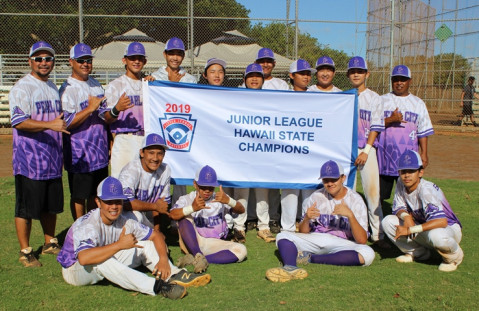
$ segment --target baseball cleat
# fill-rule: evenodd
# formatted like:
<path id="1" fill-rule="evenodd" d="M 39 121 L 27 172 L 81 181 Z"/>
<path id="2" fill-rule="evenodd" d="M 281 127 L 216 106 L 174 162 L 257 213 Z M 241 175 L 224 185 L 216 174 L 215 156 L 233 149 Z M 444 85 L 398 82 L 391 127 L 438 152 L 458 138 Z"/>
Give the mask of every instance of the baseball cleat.
<path id="1" fill-rule="evenodd" d="M 189 287 L 191 286 L 196 287 L 203 286 L 207 284 L 211 281 L 211 276 L 208 274 L 202 274 L 190 273 L 185 270 L 181 270 L 180 272 L 170 277 L 169 283 L 170 282 L 171 283 L 180 285 L 184 287 Z"/>
<path id="2" fill-rule="evenodd" d="M 33 251 L 32 247 L 28 247 L 26 248 L 21 250 L 20 253 L 19 261 L 26 267 L 41 267 L 42 265 L 37 259 L 34 254 Z"/>
<path id="3" fill-rule="evenodd" d="M 299 251 L 298 253 L 297 260 L 297 264 L 306 265 L 310 263 L 311 262 L 311 258 L 312 254 L 311 252 L 303 251 Z"/>
<path id="4" fill-rule="evenodd" d="M 50 239 L 50 241 L 51 242 L 43 245 L 41 254 L 51 254 L 56 255 L 60 252 L 61 248 L 58 243 L 58 242 L 57 238 L 54 238 Z"/>
<path id="5" fill-rule="evenodd" d="M 159 294 L 166 298 L 168 298 L 174 300 L 183 298 L 187 293 L 186 288 L 180 285 L 172 283 L 167 282 L 161 279 L 156 279 L 154 286 L 154 290 L 155 294 L 159 295 Z"/>
<path id="6" fill-rule="evenodd" d="M 424 261 L 430 258 L 430 251 L 426 249 L 422 255 L 414 257 L 412 254 L 405 254 L 400 256 L 396 258 L 396 261 L 400 263 L 408 263 L 416 261 Z"/>
<path id="7" fill-rule="evenodd" d="M 438 269 L 441 271 L 446 272 L 451 272 L 456 270 L 458 265 L 462 263 L 464 256 L 464 254 L 461 248 L 459 246 L 458 252 L 457 250 L 455 254 L 451 254 L 448 256 L 444 256 L 446 255 L 442 253 L 443 258 L 443 262 L 439 265 Z M 454 259 L 450 258 L 452 257 L 456 257 Z"/>
<path id="8" fill-rule="evenodd" d="M 269 229 L 265 229 L 263 230 L 259 230 L 257 233 L 257 238 L 262 239 L 266 242 L 268 243 L 276 241 L 275 240 L 275 238 L 271 233 Z"/>
<path id="9" fill-rule="evenodd" d="M 286 282 L 295 279 L 303 279 L 307 277 L 308 275 L 307 271 L 301 268 L 300 268 L 293 266 L 285 265 L 284 267 L 272 268 L 266 271 L 266 278 L 271 281 L 274 282 Z"/>
<path id="10" fill-rule="evenodd" d="M 233 228 L 233 241 L 236 242 L 244 244 L 246 241 L 245 231 L 243 230 L 239 230 L 235 228 L 234 230 Z"/>
<path id="11" fill-rule="evenodd" d="M 177 261 L 176 266 L 180 268 L 182 268 L 188 265 L 193 265 L 195 259 L 192 254 L 187 254 L 184 256 L 180 257 Z"/>
<path id="12" fill-rule="evenodd" d="M 206 271 L 209 265 L 209 263 L 203 254 L 199 253 L 198 252 L 195 256 L 193 264 L 194 266 L 194 272 L 197 273 L 201 273 Z"/>

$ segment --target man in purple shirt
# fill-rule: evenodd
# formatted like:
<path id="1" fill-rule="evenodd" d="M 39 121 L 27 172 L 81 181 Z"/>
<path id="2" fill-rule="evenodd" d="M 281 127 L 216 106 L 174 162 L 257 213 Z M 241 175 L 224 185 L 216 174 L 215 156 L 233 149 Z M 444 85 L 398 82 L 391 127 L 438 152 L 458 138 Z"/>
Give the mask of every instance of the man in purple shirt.
<path id="1" fill-rule="evenodd" d="M 29 243 L 32 224 L 32 219 L 39 219 L 44 233 L 45 243 L 42 249 L 42 254 L 58 254 L 60 248 L 55 237 L 56 215 L 63 212 L 62 166 L 63 162 L 62 151 L 62 132 L 68 134 L 66 123 L 62 118 L 61 105 L 57 87 L 48 78 L 54 67 L 54 51 L 50 44 L 39 40 L 31 47 L 29 55 L 29 64 L 31 68 L 31 72 L 17 82 L 9 93 L 10 103 L 11 122 L 13 129 L 13 156 L 12 161 L 15 180 L 16 201 L 15 210 L 15 226 L 21 250 L 19 260 L 25 267 L 42 266 L 34 255 Z"/>
<path id="2" fill-rule="evenodd" d="M 70 206 L 73 218 L 75 220 L 85 214 L 85 206 L 88 211 L 96 207 L 95 201 L 96 189 L 101 180 L 108 176 L 109 148 L 106 123 L 98 115 L 100 106 L 106 109 L 104 91 L 100 83 L 90 76 L 93 66 L 93 55 L 89 46 L 83 43 L 79 43 L 71 48 L 69 61 L 72 68 L 72 74 L 63 84 L 60 89 L 60 95 L 65 122 L 71 135 L 64 135 L 64 164 L 67 171 L 71 197 Z"/>

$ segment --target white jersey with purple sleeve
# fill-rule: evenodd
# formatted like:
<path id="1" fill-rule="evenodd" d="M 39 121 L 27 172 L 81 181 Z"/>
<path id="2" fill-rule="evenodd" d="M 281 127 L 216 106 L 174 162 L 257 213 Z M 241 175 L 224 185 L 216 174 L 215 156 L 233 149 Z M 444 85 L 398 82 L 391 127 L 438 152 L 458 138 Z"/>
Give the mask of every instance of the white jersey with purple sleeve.
<path id="1" fill-rule="evenodd" d="M 142 166 L 141 160 L 138 158 L 129 162 L 122 170 L 118 178 L 123 186 L 123 191 L 129 200 L 138 200 L 150 203 L 155 203 L 158 199 L 163 198 L 167 203 L 171 203 L 170 189 L 171 169 L 166 163 L 162 163 L 156 171 L 152 173 L 145 171 Z"/>
<path id="2" fill-rule="evenodd" d="M 28 74 L 19 80 L 12 88 L 9 94 L 9 100 L 11 119 L 11 124 L 13 128 L 13 156 L 12 160 L 13 168 L 13 175 L 22 175 L 34 180 L 46 180 L 58 178 L 62 176 L 63 161 L 62 150 L 62 133 L 51 130 L 47 130 L 36 132 L 29 132 L 15 129 L 15 126 L 29 119 L 37 121 L 53 121 L 62 111 L 61 104 L 57 87 L 50 81 L 42 81 L 35 78 L 32 74 Z"/>
<path id="3" fill-rule="evenodd" d="M 228 231 L 227 222 L 225 218 L 225 215 L 230 213 L 231 208 L 229 205 L 218 202 L 212 202 L 216 196 L 214 194 L 205 204 L 209 209 L 204 209 L 194 212 L 190 215 L 193 219 L 198 234 L 206 238 L 211 238 L 226 239 Z M 186 195 L 180 197 L 174 206 L 173 209 L 181 208 L 192 205 L 196 195 L 196 190 Z"/>
<path id="4" fill-rule="evenodd" d="M 169 81 L 168 73 L 166 69 L 166 66 L 161 66 L 159 69 L 151 74 L 156 80 L 167 81 Z M 195 84 L 197 83 L 197 79 L 192 75 L 186 72 L 186 70 L 180 67 L 179 74 L 183 75 L 179 82 L 184 83 L 191 83 Z"/>
<path id="5" fill-rule="evenodd" d="M 320 212 L 320 216 L 316 219 L 310 220 L 310 232 L 327 233 L 341 238 L 354 241 L 349 220 L 346 216 L 333 215 L 333 212 L 336 205 L 341 203 L 342 200 L 336 200 L 327 192 L 325 188 L 318 189 L 303 203 L 303 217 L 309 207 L 316 203 L 316 207 Z M 367 208 L 362 198 L 359 194 L 348 188 L 347 187 L 347 192 L 344 198 L 343 197 L 344 202 L 354 214 L 359 224 L 363 227 L 366 232 L 368 231 L 368 223 Z"/>
<path id="6" fill-rule="evenodd" d="M 385 129 L 384 124 L 384 116 L 382 98 L 375 92 L 369 89 L 367 89 L 359 94 L 358 99 L 358 108 L 359 112 L 358 125 L 358 148 L 362 149 L 366 146 L 368 138 L 370 131 L 382 132 Z"/>
<path id="7" fill-rule="evenodd" d="M 312 92 L 323 92 L 327 93 L 332 92 L 342 92 L 342 90 L 337 87 L 333 85 L 333 87 L 332 89 L 328 91 L 321 90 L 316 86 L 318 85 L 313 85 L 309 87 L 308 87 L 307 91 Z"/>
<path id="8" fill-rule="evenodd" d="M 419 98 L 412 94 L 405 96 L 396 96 L 392 92 L 382 96 L 384 107 L 384 118 L 390 117 L 397 107 L 398 111 L 402 113 L 405 123 L 395 123 L 387 127 L 379 136 L 377 155 L 380 175 L 398 176 L 397 163 L 400 156 L 407 150 L 419 151 L 419 144 L 418 139 L 434 134 L 434 132 L 427 108 L 424 102 Z"/>
<path id="9" fill-rule="evenodd" d="M 414 219 L 416 223 L 421 224 L 431 220 L 442 218 L 447 218 L 448 226 L 458 224 L 462 227 L 461 223 L 453 212 L 443 192 L 438 186 L 431 182 L 421 179 L 417 188 L 412 193 L 407 193 L 405 186 L 399 178 L 398 180 L 393 203 L 392 212 L 395 215 L 401 210 L 408 212 Z"/>
<path id="10" fill-rule="evenodd" d="M 107 132 L 107 127 L 104 121 L 98 116 L 99 110 L 97 109 L 86 118 L 82 124 L 75 128 L 69 130 L 71 135 L 64 135 L 64 149 L 63 147 L 65 169 L 70 172 L 75 173 L 85 173 L 94 171 L 108 166 L 109 160 L 109 146 Z M 77 114 L 88 107 L 89 96 L 93 96 L 101 98 L 104 96 L 104 91 L 100 83 L 96 80 L 90 77 L 87 81 L 80 81 L 70 76 L 63 84 L 60 89 L 60 94 L 65 121 L 69 127 Z M 104 103 L 99 109 L 106 109 L 106 104 Z"/>
<path id="11" fill-rule="evenodd" d="M 262 88 L 262 89 L 277 90 L 289 90 L 289 87 L 287 82 L 281 79 L 274 77 L 273 78 L 268 80 L 264 80 L 264 82 Z"/>
<path id="12" fill-rule="evenodd" d="M 135 80 L 130 78 L 125 75 L 123 75 L 108 84 L 105 94 L 107 102 L 107 109 L 100 109 L 100 117 L 103 117 L 103 114 L 115 106 L 124 92 L 129 97 L 131 102 L 135 106 L 119 113 L 118 119 L 109 126 L 112 133 L 130 133 L 143 132 L 144 130 L 143 104 L 142 91 L 142 80 Z"/>
<path id="13" fill-rule="evenodd" d="M 57 257 L 57 261 L 65 268 L 70 267 L 78 261 L 78 253 L 84 250 L 109 245 L 118 241 L 124 226 L 126 229 L 124 234 L 133 234 L 138 241 L 148 240 L 152 233 L 152 229 L 134 220 L 126 218 L 122 215 L 110 225 L 104 224 L 101 217 L 101 208 L 96 208 L 80 218 L 76 220 L 68 231 L 62 248 Z"/>

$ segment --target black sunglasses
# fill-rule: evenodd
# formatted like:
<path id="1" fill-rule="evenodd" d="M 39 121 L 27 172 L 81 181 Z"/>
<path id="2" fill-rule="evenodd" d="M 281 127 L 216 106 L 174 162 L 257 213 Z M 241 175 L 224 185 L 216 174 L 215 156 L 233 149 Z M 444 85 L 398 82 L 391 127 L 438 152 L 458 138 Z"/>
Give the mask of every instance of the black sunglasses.
<path id="1" fill-rule="evenodd" d="M 44 61 L 46 62 L 50 62 L 54 61 L 55 58 L 51 56 L 47 56 L 49 57 L 31 57 L 30 59 L 36 62 L 40 63 Z"/>
<path id="2" fill-rule="evenodd" d="M 77 59 L 74 59 L 77 63 L 82 64 L 86 63 L 88 64 L 92 64 L 93 58 L 89 58 L 85 59 L 75 58 Z"/>

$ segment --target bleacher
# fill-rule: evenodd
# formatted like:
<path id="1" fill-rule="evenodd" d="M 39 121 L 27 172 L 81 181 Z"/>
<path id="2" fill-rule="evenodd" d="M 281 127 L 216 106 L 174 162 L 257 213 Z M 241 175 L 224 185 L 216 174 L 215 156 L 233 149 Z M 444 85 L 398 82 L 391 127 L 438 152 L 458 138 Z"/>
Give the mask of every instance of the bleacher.
<path id="1" fill-rule="evenodd" d="M 0 94 L 0 128 L 2 128 L 11 127 L 10 122 L 10 115 L 8 99 L 8 93 L 2 92 Z"/>

